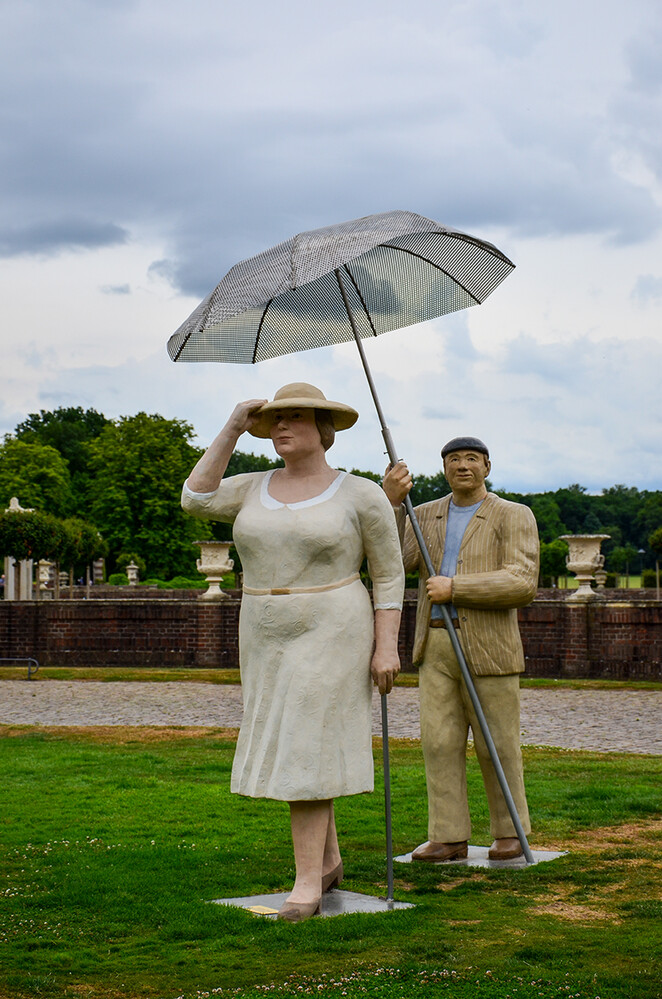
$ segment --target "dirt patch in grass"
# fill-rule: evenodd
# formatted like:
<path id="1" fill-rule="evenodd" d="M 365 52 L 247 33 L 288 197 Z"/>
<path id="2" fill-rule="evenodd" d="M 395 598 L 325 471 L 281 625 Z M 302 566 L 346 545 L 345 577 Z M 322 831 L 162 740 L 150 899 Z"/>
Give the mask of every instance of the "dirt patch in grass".
<path id="1" fill-rule="evenodd" d="M 201 738 L 221 741 L 236 740 L 238 733 L 238 728 L 214 728 L 190 726 L 182 727 L 160 726 L 0 726 L 0 737 L 23 737 L 38 734 L 51 739 L 63 739 L 74 738 L 96 743 L 123 745 L 133 743 L 159 743 L 182 740 L 196 740 Z"/>
<path id="2" fill-rule="evenodd" d="M 600 897 L 595 898 L 592 905 L 586 905 L 572 898 L 575 887 L 569 887 L 555 886 L 551 898 L 548 891 L 530 910 L 537 915 L 551 915 L 561 919 L 577 922 L 607 922 L 613 925 L 621 924 L 622 920 L 615 914 L 600 906 Z M 606 890 L 601 888 L 596 894 L 600 895 L 613 893 L 614 886 L 606 886 Z"/>
<path id="3" fill-rule="evenodd" d="M 466 883 L 466 879 L 462 878 L 463 879 L 456 879 L 452 881 L 438 883 L 435 887 L 439 890 L 448 891 Z"/>
<path id="4" fill-rule="evenodd" d="M 652 841 L 662 839 L 662 818 L 653 818 L 611 827 L 609 826 L 577 831 L 569 838 L 553 843 L 546 843 L 539 849 L 562 850 L 588 852 L 628 849 L 649 848 Z"/>
<path id="5" fill-rule="evenodd" d="M 534 907 L 532 911 L 539 915 L 551 915 L 563 919 L 575 922 L 592 922 L 599 921 L 614 924 L 620 924 L 621 920 L 617 917 L 603 910 L 591 908 L 587 906 L 565 902 L 559 899 L 543 905 Z"/>

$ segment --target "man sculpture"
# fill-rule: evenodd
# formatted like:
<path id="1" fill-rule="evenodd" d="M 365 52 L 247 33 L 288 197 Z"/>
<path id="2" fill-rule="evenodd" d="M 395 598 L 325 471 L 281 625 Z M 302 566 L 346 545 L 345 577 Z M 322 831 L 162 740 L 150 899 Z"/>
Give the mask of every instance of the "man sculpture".
<path id="1" fill-rule="evenodd" d="M 413 484 L 407 467 L 402 461 L 386 471 L 383 487 L 395 509 L 401 531 L 405 570 L 420 572 L 413 660 L 421 663 L 419 683 L 421 731 L 428 797 L 428 840 L 413 851 L 412 860 L 434 862 L 466 858 L 470 831 L 466 778 L 466 748 L 470 726 L 488 800 L 493 841 L 488 857 L 494 860 L 514 859 L 523 852 L 471 703 L 439 605 L 447 605 L 525 834 L 530 832 L 520 745 L 519 676 L 525 667 L 516 609 L 531 602 L 537 589 L 539 546 L 536 522 L 530 509 L 488 492 L 485 482 L 491 467 L 487 445 L 472 436 L 452 439 L 441 451 L 444 472 L 453 494 L 416 507 L 416 514 L 437 576 L 429 577 L 409 521 L 405 524 L 403 501 Z"/>

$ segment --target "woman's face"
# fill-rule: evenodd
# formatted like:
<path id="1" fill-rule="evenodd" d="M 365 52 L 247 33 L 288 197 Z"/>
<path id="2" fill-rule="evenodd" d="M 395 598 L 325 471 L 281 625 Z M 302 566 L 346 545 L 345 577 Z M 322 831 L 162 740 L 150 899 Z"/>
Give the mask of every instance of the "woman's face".
<path id="1" fill-rule="evenodd" d="M 300 457 L 307 453 L 315 453 L 323 449 L 321 442 L 320 434 L 315 421 L 315 414 L 313 409 L 283 409 L 274 411 L 270 433 L 277 454 L 285 459 L 289 457 Z"/>

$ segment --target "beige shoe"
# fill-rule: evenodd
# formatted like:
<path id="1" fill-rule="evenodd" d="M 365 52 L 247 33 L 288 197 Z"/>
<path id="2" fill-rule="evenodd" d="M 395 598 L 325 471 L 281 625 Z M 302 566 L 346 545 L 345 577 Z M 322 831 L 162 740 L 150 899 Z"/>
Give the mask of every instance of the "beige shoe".
<path id="1" fill-rule="evenodd" d="M 343 866 L 342 859 L 333 870 L 322 876 L 321 882 L 322 892 L 324 893 L 338 886 L 341 882 L 343 878 Z"/>
<path id="2" fill-rule="evenodd" d="M 279 910 L 277 918 L 294 923 L 298 923 L 320 913 L 321 908 L 321 898 L 309 903 L 302 903 L 286 901 Z"/>
<path id="3" fill-rule="evenodd" d="M 465 859 L 468 854 L 468 845 L 467 841 L 452 843 L 444 843 L 432 841 L 428 841 L 415 849 L 412 853 L 412 860 L 419 861 L 436 862 L 453 860 L 458 859 Z"/>

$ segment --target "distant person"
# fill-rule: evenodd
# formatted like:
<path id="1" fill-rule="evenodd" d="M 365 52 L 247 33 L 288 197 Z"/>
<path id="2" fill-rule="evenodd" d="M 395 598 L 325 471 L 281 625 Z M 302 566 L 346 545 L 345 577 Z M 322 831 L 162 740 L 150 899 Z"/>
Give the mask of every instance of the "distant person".
<path id="1" fill-rule="evenodd" d="M 328 401 L 319 389 L 303 382 L 282 387 L 271 402 L 255 399 L 237 404 L 228 422 L 189 476 L 183 491 L 183 508 L 196 516 L 233 523 L 234 542 L 242 561 L 244 580 L 239 639 L 244 715 L 234 759 L 231 787 L 235 793 L 289 802 L 296 871 L 294 888 L 278 917 L 297 923 L 319 912 L 322 893 L 339 884 L 344 873 L 334 822 L 333 798 L 373 790 L 371 674 L 381 693 L 388 693 L 399 670 L 397 646 L 404 577 L 394 513 L 380 487 L 367 479 L 338 471 L 327 464 L 325 453 L 334 441 L 335 431 L 351 427 L 359 416 L 350 406 Z M 271 438 L 285 468 L 222 478 L 238 439 L 246 431 L 259 438 Z M 366 555 L 373 584 L 374 608 L 358 573 Z"/>
<path id="2" fill-rule="evenodd" d="M 524 787 L 520 738 L 519 674 L 525 669 L 516 609 L 533 601 L 537 589 L 539 546 L 536 521 L 529 507 L 509 502 L 487 491 L 485 481 L 491 468 L 487 446 L 475 437 L 462 437 L 451 440 L 441 450 L 444 472 L 453 494 L 415 508 L 432 562 L 440 574 L 429 578 L 409 521 L 404 526 L 405 511 L 401 505 L 413 483 L 406 465 L 400 462 L 386 472 L 383 485 L 404 531 L 403 559 L 406 571 L 419 571 L 419 588 L 413 659 L 421 663 L 419 684 L 422 746 L 425 762 L 428 799 L 428 840 L 413 851 L 412 859 L 431 862 L 466 858 L 470 833 L 466 778 L 466 754 L 468 733 L 471 728 L 488 800 L 493 838 L 488 857 L 497 860 L 513 859 L 523 852 L 470 700 L 439 606 L 447 604 L 525 833 L 531 831 Z"/>

